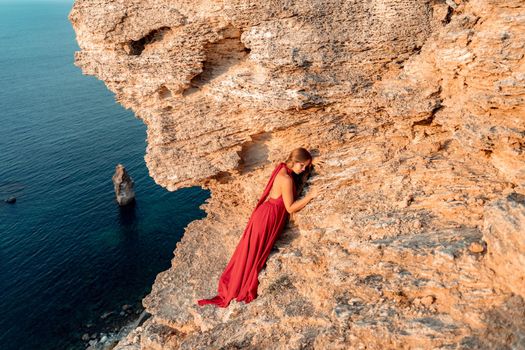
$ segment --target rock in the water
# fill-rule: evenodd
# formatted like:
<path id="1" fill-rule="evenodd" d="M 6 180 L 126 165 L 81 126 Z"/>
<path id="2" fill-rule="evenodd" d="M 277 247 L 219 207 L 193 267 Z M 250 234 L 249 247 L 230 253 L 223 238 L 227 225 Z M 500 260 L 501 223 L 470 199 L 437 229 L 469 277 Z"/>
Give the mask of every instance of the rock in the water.
<path id="1" fill-rule="evenodd" d="M 9 204 L 14 204 L 16 202 L 16 198 L 14 197 L 10 197 L 6 199 L 5 202 Z"/>
<path id="2" fill-rule="evenodd" d="M 120 206 L 124 206 L 134 202 L 135 198 L 135 193 L 133 187 L 134 187 L 134 183 L 132 179 L 127 172 L 125 168 L 122 164 L 118 164 L 115 169 L 115 173 L 112 178 L 114 186 L 117 201 Z"/>

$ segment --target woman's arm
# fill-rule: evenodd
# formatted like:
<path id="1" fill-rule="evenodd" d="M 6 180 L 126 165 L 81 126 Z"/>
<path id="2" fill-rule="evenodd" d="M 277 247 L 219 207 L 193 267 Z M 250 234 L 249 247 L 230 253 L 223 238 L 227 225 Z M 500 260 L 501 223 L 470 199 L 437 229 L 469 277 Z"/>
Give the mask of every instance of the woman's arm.
<path id="1" fill-rule="evenodd" d="M 282 198 L 286 209 L 288 213 L 292 213 L 296 212 L 300 210 L 314 197 L 312 193 L 309 192 L 306 196 L 298 200 L 293 201 L 293 179 L 289 176 L 283 176 L 281 183 Z"/>

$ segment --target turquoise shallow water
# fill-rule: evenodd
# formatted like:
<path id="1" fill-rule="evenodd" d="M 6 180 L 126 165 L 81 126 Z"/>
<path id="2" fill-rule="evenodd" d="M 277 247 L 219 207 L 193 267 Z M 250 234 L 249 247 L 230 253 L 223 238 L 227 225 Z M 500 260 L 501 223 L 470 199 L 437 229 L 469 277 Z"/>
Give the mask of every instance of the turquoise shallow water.
<path id="1" fill-rule="evenodd" d="M 83 75 L 73 64 L 73 54 L 78 48 L 74 39 L 74 32 L 67 18 L 73 1 L 0 2 L 0 199 L 15 195 L 18 201 L 13 206 L 0 202 L 0 311 L 0 342 L 2 349 L 83 349 L 85 344 L 79 339 L 84 332 L 104 329 L 104 321 L 99 317 L 106 311 L 120 311 L 123 304 L 140 305 L 140 301 L 149 291 L 158 273 L 169 268 L 174 249 L 188 223 L 205 215 L 198 207 L 210 196 L 208 192 L 198 188 L 190 188 L 171 193 L 155 184 L 149 176 L 143 158 L 145 150 L 145 126 L 129 112 L 114 102 L 113 96 L 100 81 Z M 120 162 L 124 164 L 135 181 L 137 205 L 129 210 L 122 210 L 115 204 L 111 179 L 115 165 Z"/>

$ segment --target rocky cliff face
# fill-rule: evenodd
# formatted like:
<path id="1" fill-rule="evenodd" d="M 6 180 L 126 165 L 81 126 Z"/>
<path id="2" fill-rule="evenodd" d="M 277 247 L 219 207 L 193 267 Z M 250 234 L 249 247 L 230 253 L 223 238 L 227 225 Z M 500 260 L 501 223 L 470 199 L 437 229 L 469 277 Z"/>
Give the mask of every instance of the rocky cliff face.
<path id="1" fill-rule="evenodd" d="M 238 348 L 327 349 L 427 349 L 525 348 L 525 3 L 521 0 L 469 0 L 273 1 L 77 0 L 70 15 L 81 50 L 75 60 L 84 72 L 103 80 L 122 105 L 133 110 L 148 126 L 147 164 L 154 181 L 171 190 L 196 184 L 211 189 L 212 197 L 204 206 L 208 217 L 191 223 L 176 248 L 171 268 L 157 276 L 152 292 L 142 302 L 152 317 L 118 344 L 117 349 L 234 349 Z M 232 302 L 228 310 L 197 306 L 195 300 L 215 295 L 218 277 L 226 265 L 273 167 L 298 145 L 312 150 L 317 164 L 309 185 L 322 188 L 321 194 L 293 218 L 275 246 L 260 277 L 259 297 L 250 304 Z"/>

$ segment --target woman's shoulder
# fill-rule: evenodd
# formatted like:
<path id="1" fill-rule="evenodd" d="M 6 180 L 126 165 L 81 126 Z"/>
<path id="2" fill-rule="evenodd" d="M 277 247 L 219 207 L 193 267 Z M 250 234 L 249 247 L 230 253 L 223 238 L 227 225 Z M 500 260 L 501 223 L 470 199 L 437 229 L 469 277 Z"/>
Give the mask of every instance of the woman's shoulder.
<path id="1" fill-rule="evenodd" d="M 292 180 L 292 178 L 288 173 L 285 168 L 283 168 L 279 170 L 276 177 L 276 180 L 280 182 L 287 182 Z"/>

